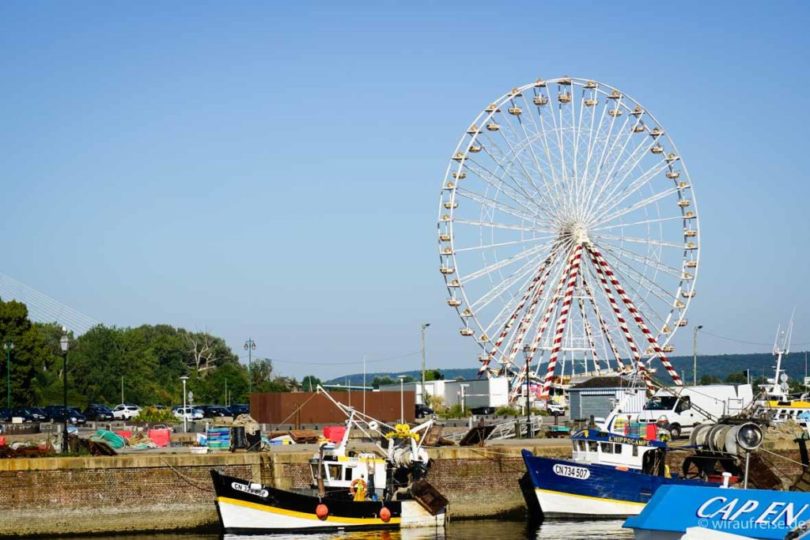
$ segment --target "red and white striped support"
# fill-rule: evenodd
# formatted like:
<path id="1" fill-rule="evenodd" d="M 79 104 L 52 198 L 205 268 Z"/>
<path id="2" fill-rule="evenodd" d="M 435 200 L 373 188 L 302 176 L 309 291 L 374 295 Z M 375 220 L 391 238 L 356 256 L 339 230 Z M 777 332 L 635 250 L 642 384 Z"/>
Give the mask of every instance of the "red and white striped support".
<path id="1" fill-rule="evenodd" d="M 486 360 L 482 361 L 482 365 L 479 370 L 479 374 L 489 369 L 490 360 L 494 358 L 503 342 L 508 335 L 511 327 L 523 309 L 527 301 L 534 294 L 534 302 L 541 295 L 551 267 L 553 256 L 549 256 L 541 265 L 514 311 L 493 345 Z"/>
<path id="2" fill-rule="evenodd" d="M 505 363 L 509 366 L 511 366 L 531 325 L 537 305 L 542 296 L 548 278 L 550 274 L 553 259 L 549 258 L 544 266 L 542 276 L 534 291 L 528 310 L 522 319 L 517 330 L 510 350 Z"/>
<path id="3" fill-rule="evenodd" d="M 560 312 L 558 317 L 547 369 L 544 381 L 543 390 L 543 394 L 548 394 L 559 354 L 562 348 L 563 339 L 568 316 L 573 298 L 573 295 L 581 260 L 582 253 L 582 244 L 578 244 L 573 250 L 569 264 L 569 269 L 566 287 Z"/>
<path id="4" fill-rule="evenodd" d="M 585 312 L 585 305 L 584 300 L 580 297 L 578 300 L 578 304 L 582 318 L 584 330 L 590 349 L 593 365 L 596 373 L 599 374 L 601 371 L 599 364 L 595 341 L 594 340 L 591 326 L 589 321 Z M 587 365 L 586 367 L 586 373 L 587 371 Z"/>
<path id="5" fill-rule="evenodd" d="M 683 386 L 683 381 L 674 368 L 659 345 L 655 337 L 645 323 L 640 313 L 619 282 L 616 278 L 613 271 L 605 259 L 593 246 L 589 246 L 589 250 L 592 258 L 597 266 L 601 267 L 622 299 L 631 315 L 638 326 L 659 358 L 675 384 L 679 386 Z"/>
<path id="6" fill-rule="evenodd" d="M 652 391 L 654 387 L 648 373 L 640 352 L 631 333 L 627 323 L 616 300 L 613 295 L 605 273 L 589 249 L 589 253 L 597 273 L 597 276 L 608 299 L 609 303 L 627 343 L 633 358 L 633 362 L 639 374 L 647 387 L 648 391 Z"/>
<path id="7" fill-rule="evenodd" d="M 624 366 L 620 353 L 608 329 L 604 319 L 601 314 L 589 283 L 588 283 L 583 274 L 581 278 L 582 284 L 587 296 L 590 298 L 593 310 L 599 323 L 600 329 L 610 347 L 616 361 L 618 370 L 623 370 Z"/>
<path id="8" fill-rule="evenodd" d="M 570 257 L 560 275 L 560 279 L 552 296 L 547 307 L 540 325 L 532 341 L 527 357 L 527 364 L 532 362 L 541 340 L 550 321 L 558 305 L 557 298 L 558 300 L 571 266 L 571 260 Z M 530 375 L 526 373 L 526 366 L 524 366 L 512 382 L 512 393 L 510 396 L 510 402 L 514 401 L 519 392 L 525 377 Z"/>

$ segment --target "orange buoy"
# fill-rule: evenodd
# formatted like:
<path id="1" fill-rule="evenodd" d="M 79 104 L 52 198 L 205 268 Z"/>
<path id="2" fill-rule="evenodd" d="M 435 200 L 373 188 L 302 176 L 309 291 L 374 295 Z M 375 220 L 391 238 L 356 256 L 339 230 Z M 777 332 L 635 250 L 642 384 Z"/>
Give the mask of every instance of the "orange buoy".
<path id="1" fill-rule="evenodd" d="M 315 511 L 316 515 L 320 520 L 324 520 L 328 517 L 329 511 L 328 507 L 325 504 L 322 503 L 318 504 Z"/>
<path id="2" fill-rule="evenodd" d="M 380 511 L 379 514 L 380 519 L 384 522 L 389 522 L 391 518 L 391 514 L 390 510 L 386 507 L 383 506 Z"/>

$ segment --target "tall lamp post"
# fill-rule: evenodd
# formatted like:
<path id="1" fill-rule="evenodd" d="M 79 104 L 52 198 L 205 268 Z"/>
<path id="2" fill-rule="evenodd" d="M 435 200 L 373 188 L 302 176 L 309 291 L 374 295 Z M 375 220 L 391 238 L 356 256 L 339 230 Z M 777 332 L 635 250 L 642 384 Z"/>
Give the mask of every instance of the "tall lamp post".
<path id="1" fill-rule="evenodd" d="M 10 369 L 10 360 L 11 352 L 14 348 L 14 342 L 9 341 L 3 345 L 6 352 L 7 360 L 6 370 L 7 374 L 7 408 L 11 410 L 11 392 Z"/>
<path id="2" fill-rule="evenodd" d="M 523 349 L 525 359 L 526 379 L 526 402 L 527 424 L 527 438 L 532 438 L 531 412 L 530 393 L 530 346 L 526 345 Z"/>
<path id="3" fill-rule="evenodd" d="M 421 377 L 422 381 L 421 397 L 423 405 L 428 405 L 426 401 L 426 364 L 425 341 L 425 333 L 426 329 L 430 326 L 430 323 L 423 323 L 421 326 L 421 352 L 422 362 Z"/>
<path id="4" fill-rule="evenodd" d="M 698 331 L 702 329 L 704 325 L 699 325 L 694 328 L 693 335 L 693 386 L 697 386 L 697 339 Z"/>
<path id="5" fill-rule="evenodd" d="M 186 395 L 187 397 L 186 388 L 186 384 L 189 377 L 184 375 L 179 378 L 182 382 L 183 390 L 183 423 L 184 433 L 187 433 L 187 423 L 189 412 L 187 408 L 187 404 Z"/>
<path id="6" fill-rule="evenodd" d="M 67 396 L 67 359 L 69 344 L 69 340 L 66 327 L 62 327 L 63 334 L 60 340 L 60 347 L 63 354 L 63 388 L 64 422 L 64 426 L 62 446 L 62 453 L 65 454 L 68 452 L 68 424 L 69 418 Z"/>
<path id="7" fill-rule="evenodd" d="M 247 352 L 248 350 L 249 360 L 248 368 L 249 376 L 249 394 L 252 393 L 252 353 L 256 348 L 256 343 L 250 336 L 246 342 L 245 341 L 244 348 Z"/>

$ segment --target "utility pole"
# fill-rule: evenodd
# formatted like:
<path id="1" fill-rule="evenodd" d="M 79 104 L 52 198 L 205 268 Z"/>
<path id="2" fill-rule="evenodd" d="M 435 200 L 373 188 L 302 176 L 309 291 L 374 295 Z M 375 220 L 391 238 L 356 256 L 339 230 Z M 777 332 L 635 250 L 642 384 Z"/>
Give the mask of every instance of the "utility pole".
<path id="1" fill-rule="evenodd" d="M 244 345 L 244 349 L 248 351 L 249 357 L 248 369 L 249 381 L 249 394 L 252 393 L 252 353 L 256 348 L 256 343 L 250 336 Z"/>
<path id="2" fill-rule="evenodd" d="M 704 327 L 701 325 L 699 325 L 694 328 L 693 335 L 693 386 L 697 386 L 697 339 L 698 331 Z"/>
<path id="3" fill-rule="evenodd" d="M 124 378 L 125 377 L 121 376 L 121 404 L 123 404 L 125 403 L 124 398 Z"/>
<path id="4" fill-rule="evenodd" d="M 421 399 L 423 405 L 427 406 L 426 397 L 426 377 L 425 373 L 426 369 L 425 336 L 425 332 L 430 323 L 423 323 L 421 326 L 421 349 L 422 367 L 421 371 L 422 387 L 421 391 L 422 391 Z"/>

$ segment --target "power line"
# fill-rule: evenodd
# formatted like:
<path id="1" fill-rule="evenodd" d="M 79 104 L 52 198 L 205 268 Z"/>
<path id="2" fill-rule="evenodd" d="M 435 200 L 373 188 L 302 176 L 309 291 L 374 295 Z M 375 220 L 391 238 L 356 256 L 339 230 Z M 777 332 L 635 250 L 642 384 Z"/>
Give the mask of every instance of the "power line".
<path id="1" fill-rule="evenodd" d="M 290 364 L 324 366 L 357 365 L 362 363 L 362 358 L 355 361 L 329 362 L 307 362 L 288 360 L 279 360 L 271 357 L 272 362 L 278 362 L 288 364 Z M 365 363 L 375 363 L 386 362 L 404 359 L 415 356 L 420 354 L 420 351 L 417 351 L 398 356 L 378 359 L 371 360 L 367 359 Z"/>
<path id="2" fill-rule="evenodd" d="M 701 333 L 707 335 L 726 341 L 744 344 L 752 345 L 765 346 L 769 347 L 773 346 L 773 342 L 758 342 L 743 340 L 736 338 L 727 337 L 704 330 L 702 330 Z M 810 342 L 802 342 L 798 343 L 793 343 L 792 345 L 802 346 L 810 344 Z"/>

